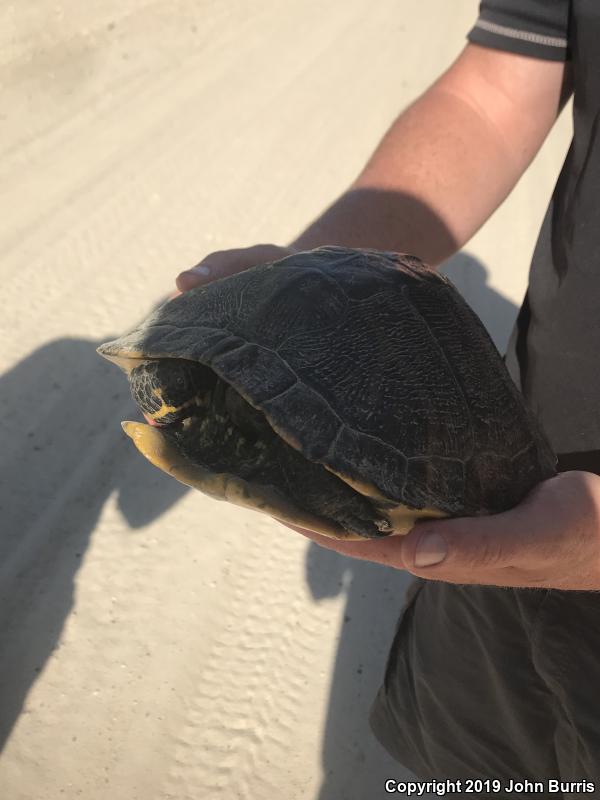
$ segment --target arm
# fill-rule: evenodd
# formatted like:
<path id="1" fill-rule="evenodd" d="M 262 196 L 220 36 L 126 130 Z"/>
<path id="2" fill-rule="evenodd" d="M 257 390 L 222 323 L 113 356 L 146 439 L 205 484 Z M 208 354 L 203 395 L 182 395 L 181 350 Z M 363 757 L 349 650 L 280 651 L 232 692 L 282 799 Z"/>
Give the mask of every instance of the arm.
<path id="1" fill-rule="evenodd" d="M 399 115 L 357 179 L 346 192 L 291 244 L 292 249 L 308 249 L 327 244 L 395 250 L 414 254 L 435 266 L 461 248 L 509 194 L 541 146 L 571 91 L 569 75 L 564 63 L 542 60 L 468 44 L 455 62 L 420 98 Z M 266 261 L 282 257 L 291 250 L 268 244 L 214 253 L 204 258 L 194 271 L 186 271 L 176 278 L 178 289 L 182 291 Z"/>
<path id="2" fill-rule="evenodd" d="M 469 44 L 447 72 L 398 117 L 357 179 L 343 196 L 293 242 L 293 246 L 305 250 L 325 243 L 411 252 L 431 264 L 439 263 L 465 244 L 509 194 L 543 143 L 571 91 L 564 63 L 535 59 Z"/>

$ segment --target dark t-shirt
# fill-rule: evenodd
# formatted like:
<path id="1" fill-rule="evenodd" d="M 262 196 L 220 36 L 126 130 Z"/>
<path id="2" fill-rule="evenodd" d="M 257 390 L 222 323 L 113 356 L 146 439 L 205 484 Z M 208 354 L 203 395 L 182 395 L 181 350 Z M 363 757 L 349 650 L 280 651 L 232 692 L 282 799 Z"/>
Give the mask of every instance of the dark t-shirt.
<path id="1" fill-rule="evenodd" d="M 480 7 L 480 16 L 468 36 L 472 43 L 544 59 L 572 61 L 574 89 L 574 137 L 546 214 L 533 257 L 528 291 L 510 340 L 506 357 L 507 367 L 540 420 L 559 458 L 560 469 L 587 469 L 600 474 L 600 315 L 598 310 L 600 294 L 600 140 L 598 134 L 600 103 L 600 2 L 596 0 L 485 0 Z"/>

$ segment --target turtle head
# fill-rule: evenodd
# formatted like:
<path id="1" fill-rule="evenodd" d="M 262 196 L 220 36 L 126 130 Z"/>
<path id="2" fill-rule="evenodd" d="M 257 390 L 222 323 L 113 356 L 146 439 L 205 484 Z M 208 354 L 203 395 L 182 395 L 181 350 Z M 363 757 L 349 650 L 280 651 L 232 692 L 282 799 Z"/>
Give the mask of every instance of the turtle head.
<path id="1" fill-rule="evenodd" d="M 202 405 L 207 387 L 207 375 L 212 377 L 214 383 L 214 375 L 199 364 L 187 360 L 174 358 L 162 358 L 145 360 L 132 367 L 128 373 L 132 397 L 149 421 L 161 426 L 179 422 L 195 413 L 195 407 Z"/>

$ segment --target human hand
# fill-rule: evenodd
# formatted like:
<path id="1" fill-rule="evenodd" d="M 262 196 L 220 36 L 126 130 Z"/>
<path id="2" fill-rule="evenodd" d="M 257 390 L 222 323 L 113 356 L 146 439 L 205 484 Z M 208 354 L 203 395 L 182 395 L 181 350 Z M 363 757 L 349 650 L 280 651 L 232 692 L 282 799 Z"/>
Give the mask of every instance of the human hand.
<path id="1" fill-rule="evenodd" d="M 184 292 L 215 280 L 235 274 L 258 264 L 272 262 L 297 252 L 295 248 L 279 246 L 271 244 L 260 244 L 254 246 L 213 252 L 208 255 L 194 267 L 179 274 L 176 279 L 177 294 Z"/>
<path id="2" fill-rule="evenodd" d="M 600 477 L 588 471 L 564 472 L 537 485 L 518 506 L 506 512 L 488 516 L 425 521 L 417 523 L 408 535 L 360 542 L 335 540 L 307 530 L 291 526 L 321 545 L 345 555 L 407 570 L 420 577 L 453 583 L 521 587 L 555 588 L 566 590 L 600 590 Z M 419 552 L 430 557 L 429 567 L 417 558 L 417 552 L 421 545 Z M 433 560 L 437 555 L 443 558 L 437 564 Z M 434 536 L 427 544 L 424 537 Z M 444 544 L 448 553 L 443 556 Z"/>

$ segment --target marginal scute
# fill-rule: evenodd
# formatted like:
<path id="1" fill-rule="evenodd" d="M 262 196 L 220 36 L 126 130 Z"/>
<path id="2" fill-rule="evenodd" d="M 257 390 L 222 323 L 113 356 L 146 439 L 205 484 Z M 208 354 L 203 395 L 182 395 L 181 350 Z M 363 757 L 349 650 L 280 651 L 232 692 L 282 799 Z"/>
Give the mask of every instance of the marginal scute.
<path id="1" fill-rule="evenodd" d="M 450 515 L 469 515 L 476 514 L 480 508 L 480 503 L 473 507 L 469 507 L 466 490 L 465 471 L 465 463 L 457 459 L 445 459 L 435 456 L 412 457 L 407 460 L 407 472 L 404 497 L 409 506 L 420 508 L 427 506 L 431 501 L 432 494 L 437 497 L 446 498 L 446 502 L 441 507 Z"/>
<path id="2" fill-rule="evenodd" d="M 211 354 L 206 360 L 219 376 L 235 387 L 242 395 L 246 394 L 246 386 L 252 385 L 253 389 L 251 398 L 254 405 L 261 406 L 272 397 L 279 395 L 285 392 L 296 383 L 297 379 L 294 373 L 278 356 L 274 351 L 261 347 L 254 343 L 249 342 L 231 352 L 220 353 L 215 356 Z"/>

